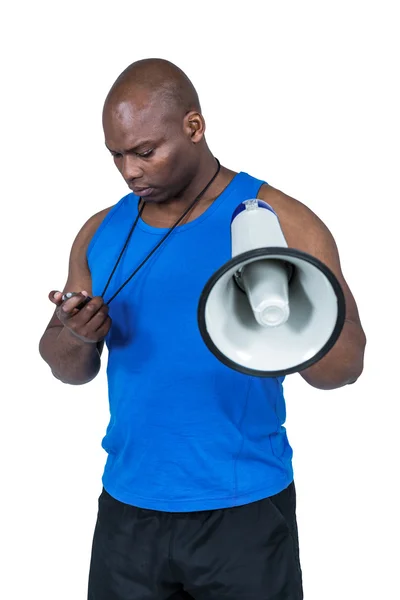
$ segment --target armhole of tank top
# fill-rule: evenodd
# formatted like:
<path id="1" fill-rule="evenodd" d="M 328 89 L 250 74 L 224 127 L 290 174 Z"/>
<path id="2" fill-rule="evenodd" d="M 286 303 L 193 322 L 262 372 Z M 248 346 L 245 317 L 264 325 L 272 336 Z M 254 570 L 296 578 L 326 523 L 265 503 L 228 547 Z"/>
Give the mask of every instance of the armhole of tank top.
<path id="1" fill-rule="evenodd" d="M 245 172 L 240 172 L 248 179 L 243 181 L 243 186 L 245 193 L 246 191 L 246 196 L 253 198 L 258 198 L 262 185 L 268 185 L 267 181 L 256 178 Z M 250 190 L 250 192 L 247 191 Z"/>
<path id="2" fill-rule="evenodd" d="M 258 200 L 260 192 L 260 191 L 263 186 L 263 185 L 267 185 L 269 184 L 265 181 L 261 180 L 256 180 L 257 186 L 257 191 L 255 196 Z"/>
<path id="3" fill-rule="evenodd" d="M 128 194 L 122 198 L 119 202 L 112 207 L 102 221 L 96 230 L 88 246 L 86 253 L 87 260 L 89 264 L 91 254 L 100 236 L 104 229 L 122 206 L 123 206 L 130 194 Z"/>

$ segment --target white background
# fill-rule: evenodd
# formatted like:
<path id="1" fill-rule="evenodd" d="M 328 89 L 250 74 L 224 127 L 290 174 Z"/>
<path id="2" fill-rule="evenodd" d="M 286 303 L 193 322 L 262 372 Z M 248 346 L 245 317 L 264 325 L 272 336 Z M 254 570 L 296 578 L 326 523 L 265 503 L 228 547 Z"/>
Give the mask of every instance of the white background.
<path id="1" fill-rule="evenodd" d="M 118 201 L 128 191 L 104 146 L 101 123 L 102 104 L 109 87 L 125 66 L 142 57 L 169 58 L 186 71 L 200 93 L 210 147 L 225 166 L 257 176 L 307 204 L 326 222 L 338 242 L 344 273 L 356 298 L 368 340 L 364 375 L 355 386 L 328 392 L 312 389 L 295 374 L 286 380 L 288 438 L 293 446 L 298 498 L 298 518 L 306 600 L 363 600 L 400 597 L 398 574 L 399 557 L 398 427 L 399 289 L 398 283 L 399 121 L 399 49 L 395 2 L 197 2 L 14 2 L 2 11 L 1 176 L 2 345 L 1 410 L 1 597 L 5 599 L 85 600 L 92 537 L 105 455 L 100 445 L 108 419 L 105 368 L 93 383 L 78 388 L 55 381 L 38 353 L 38 342 L 53 311 L 46 294 L 65 283 L 69 250 L 77 231 L 90 215 Z"/>

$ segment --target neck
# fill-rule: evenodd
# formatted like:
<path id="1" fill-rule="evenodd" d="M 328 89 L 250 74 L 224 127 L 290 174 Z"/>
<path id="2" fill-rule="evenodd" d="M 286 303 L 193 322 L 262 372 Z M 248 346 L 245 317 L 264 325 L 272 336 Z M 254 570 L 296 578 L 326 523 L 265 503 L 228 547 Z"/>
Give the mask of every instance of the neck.
<path id="1" fill-rule="evenodd" d="M 218 165 L 216 160 L 210 152 L 203 159 L 196 174 L 185 188 L 172 198 L 158 203 L 146 203 L 144 211 L 144 220 L 155 226 L 166 227 L 170 227 L 189 207 L 195 199 L 207 185 L 212 178 L 216 174 Z M 222 176 L 226 170 L 222 166 L 218 175 L 184 220 L 184 222 L 195 218 L 205 210 L 222 191 L 220 179 L 226 179 Z"/>

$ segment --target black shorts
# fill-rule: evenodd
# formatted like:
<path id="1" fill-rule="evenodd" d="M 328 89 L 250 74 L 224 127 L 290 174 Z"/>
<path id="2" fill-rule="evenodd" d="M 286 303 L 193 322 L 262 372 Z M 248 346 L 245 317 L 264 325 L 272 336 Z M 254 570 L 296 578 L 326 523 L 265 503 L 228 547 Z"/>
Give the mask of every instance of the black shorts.
<path id="1" fill-rule="evenodd" d="M 185 513 L 172 513 L 141 509 L 116 501 L 103 489 L 99 499 L 99 510 L 94 534 L 89 577 L 88 600 L 239 600 L 303 600 L 296 516 L 296 495 L 294 482 L 278 495 L 247 505 L 225 509 Z"/>

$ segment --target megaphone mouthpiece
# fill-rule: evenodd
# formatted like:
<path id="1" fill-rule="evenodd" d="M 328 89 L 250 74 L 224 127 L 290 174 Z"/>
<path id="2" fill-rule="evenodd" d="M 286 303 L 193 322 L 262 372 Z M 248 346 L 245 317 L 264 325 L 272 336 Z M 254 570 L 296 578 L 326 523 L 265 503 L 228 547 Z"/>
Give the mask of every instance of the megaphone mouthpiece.
<path id="1" fill-rule="evenodd" d="M 276 327 L 281 325 L 288 320 L 290 312 L 289 308 L 288 287 L 288 271 L 285 265 L 282 261 L 267 260 L 262 260 L 249 263 L 243 267 L 241 275 L 241 281 L 250 303 L 251 308 L 258 323 L 263 326 Z"/>

